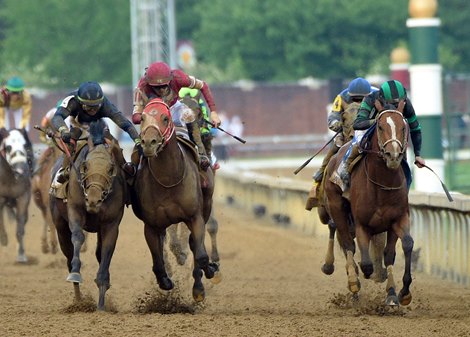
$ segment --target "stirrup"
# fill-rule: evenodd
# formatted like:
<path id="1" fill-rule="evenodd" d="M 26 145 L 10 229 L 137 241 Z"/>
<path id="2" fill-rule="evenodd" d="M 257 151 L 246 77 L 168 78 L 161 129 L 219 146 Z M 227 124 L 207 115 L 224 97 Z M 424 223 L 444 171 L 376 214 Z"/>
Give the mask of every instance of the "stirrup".
<path id="1" fill-rule="evenodd" d="M 318 170 L 313 176 L 313 180 L 318 183 L 322 181 L 323 175 L 323 170 Z"/>
<path id="2" fill-rule="evenodd" d="M 206 171 L 211 164 L 209 158 L 204 154 L 200 154 L 199 157 L 199 164 L 200 168 L 204 171 Z"/>

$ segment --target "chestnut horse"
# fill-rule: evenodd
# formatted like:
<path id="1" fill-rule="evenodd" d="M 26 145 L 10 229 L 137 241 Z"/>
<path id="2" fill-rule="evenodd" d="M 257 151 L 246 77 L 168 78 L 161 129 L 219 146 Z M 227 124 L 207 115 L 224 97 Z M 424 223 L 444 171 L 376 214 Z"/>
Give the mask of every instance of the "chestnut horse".
<path id="1" fill-rule="evenodd" d="M 18 253 L 16 261 L 20 263 L 24 263 L 29 262 L 25 254 L 24 243 L 25 225 L 28 219 L 28 211 L 31 198 L 31 182 L 30 167 L 27 160 L 27 153 L 26 149 L 27 137 L 25 129 L 13 129 L 8 131 L 3 128 L 0 131 L 0 236 L 0 244 L 4 246 L 8 245 L 8 239 L 4 224 L 4 209 L 11 212 L 8 214 L 16 219 L 16 236 L 18 244 Z"/>
<path id="2" fill-rule="evenodd" d="M 164 290 L 171 290 L 174 286 L 173 282 L 168 275 L 166 270 L 163 252 L 166 230 L 169 226 L 182 222 L 186 224 L 191 233 L 189 237 L 189 245 L 194 257 L 193 275 L 194 281 L 192 293 L 195 300 L 199 302 L 205 299 L 205 293 L 202 281 L 202 271 L 208 279 L 213 278 L 218 269 L 216 264 L 210 262 L 204 243 L 205 231 L 205 225 L 211 214 L 214 179 L 213 174 L 210 168 L 204 174 L 200 174 L 197 159 L 197 154 L 194 149 L 177 139 L 175 128 L 168 106 L 159 98 L 155 98 L 146 105 L 142 114 L 141 135 L 143 154 L 143 160 L 137 172 L 132 191 L 132 205 L 135 215 L 144 222 L 144 231 L 146 240 L 152 256 L 154 273 L 159 287 Z"/>
<path id="3" fill-rule="evenodd" d="M 52 179 L 52 169 L 55 163 L 62 153 L 54 144 L 46 148 L 39 158 L 40 169 L 35 173 L 32 179 L 32 193 L 34 202 L 41 212 L 44 222 L 41 240 L 41 248 L 43 253 L 50 253 L 55 254 L 58 249 L 58 244 L 56 231 L 52 219 L 49 206 L 49 191 Z"/>
<path id="4" fill-rule="evenodd" d="M 366 279 L 370 278 L 374 270 L 369 251 L 369 245 L 372 236 L 382 233 L 387 233 L 387 238 L 384 253 L 384 262 L 386 267 L 387 279 L 386 289 L 387 295 L 385 303 L 389 305 L 408 305 L 412 298 L 409 288 L 412 281 L 411 274 L 411 257 L 413 246 L 413 240 L 410 234 L 410 222 L 407 183 L 402 161 L 405 155 L 409 131 L 408 125 L 400 111 L 394 110 L 385 110 L 380 113 L 376 119 L 376 124 L 369 142 L 369 148 L 365 149 L 366 155 L 357 165 L 351 175 L 351 185 L 349 193 L 349 200 L 344 197 L 340 187 L 329 180 L 331 174 L 338 166 L 348 146 L 343 146 L 335 157 L 329 163 L 324 184 L 324 195 L 326 199 L 322 221 L 332 221 L 336 226 L 339 243 L 346 257 L 346 267 L 348 278 L 348 288 L 353 294 L 357 294 L 360 289 L 357 266 L 354 260 L 355 249 L 354 234 L 361 253 L 361 260 L 360 267 Z M 397 298 L 393 270 L 396 252 L 394 247 L 400 237 L 405 257 L 405 267 L 402 288 Z"/>
<path id="5" fill-rule="evenodd" d="M 79 284 L 82 282 L 81 271 L 80 251 L 85 239 L 84 231 L 88 232 L 97 233 L 97 245 L 95 254 L 99 267 L 95 281 L 99 290 L 98 310 L 105 310 L 105 295 L 110 286 L 110 277 L 109 268 L 118 236 L 119 225 L 123 215 L 124 207 L 128 197 L 126 178 L 118 163 L 122 161 L 122 151 L 114 140 L 110 146 L 104 141 L 104 121 L 100 120 L 90 124 L 90 134 L 88 138 L 88 143 L 79 149 L 70 171 L 66 201 L 55 197 L 51 195 L 50 205 L 53 221 L 57 230 L 60 247 L 67 260 L 69 274 L 66 281 L 73 282 L 75 291 L 75 297 L 78 301 L 81 297 Z M 53 173 L 57 172 L 60 165 L 56 164 Z"/>

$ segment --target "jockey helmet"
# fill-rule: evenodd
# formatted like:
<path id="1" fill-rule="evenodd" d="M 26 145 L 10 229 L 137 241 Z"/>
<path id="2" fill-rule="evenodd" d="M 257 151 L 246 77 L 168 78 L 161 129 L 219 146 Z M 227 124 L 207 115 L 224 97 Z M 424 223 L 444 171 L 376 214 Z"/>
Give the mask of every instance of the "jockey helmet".
<path id="1" fill-rule="evenodd" d="M 369 82 L 365 79 L 360 77 L 357 78 L 351 81 L 348 87 L 348 92 L 350 96 L 361 96 L 363 97 L 369 95 L 371 92 L 371 86 Z"/>
<path id="2" fill-rule="evenodd" d="M 81 104 L 85 106 L 94 107 L 100 106 L 103 102 L 104 96 L 101 86 L 96 82 L 85 82 L 80 85 L 77 93 L 77 97 Z"/>
<path id="3" fill-rule="evenodd" d="M 395 103 L 401 100 L 405 100 L 407 96 L 406 91 L 401 82 L 400 82 L 396 80 L 391 80 L 386 82 L 381 86 L 380 91 L 380 98 L 381 98 L 387 103 Z"/>
<path id="4" fill-rule="evenodd" d="M 24 90 L 24 84 L 23 80 L 19 77 L 16 76 L 11 78 L 6 82 L 6 89 L 11 92 L 20 92 Z"/>
<path id="5" fill-rule="evenodd" d="M 164 62 L 155 62 L 150 64 L 145 73 L 145 78 L 148 84 L 152 86 L 159 86 L 168 85 L 172 79 L 171 68 Z"/>

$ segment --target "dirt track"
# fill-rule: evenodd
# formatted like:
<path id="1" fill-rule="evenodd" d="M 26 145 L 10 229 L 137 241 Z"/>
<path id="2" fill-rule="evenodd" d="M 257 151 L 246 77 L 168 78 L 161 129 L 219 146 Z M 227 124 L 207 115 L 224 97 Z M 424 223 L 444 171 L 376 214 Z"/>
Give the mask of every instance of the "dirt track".
<path id="1" fill-rule="evenodd" d="M 175 267 L 174 279 L 178 287 L 167 297 L 156 290 L 154 277 L 151 271 L 151 260 L 143 235 L 143 226 L 128 209 L 123 221 L 116 251 L 111 264 L 111 288 L 108 292 L 108 312 L 104 313 L 93 311 L 98 292 L 93 281 L 97 268 L 93 250 L 95 236 L 91 234 L 89 250 L 82 254 L 84 283 L 82 289 L 89 299 L 78 305 L 73 305 L 73 286 L 65 281 L 66 273 L 65 260 L 60 252 L 56 255 L 43 255 L 40 250 L 40 234 L 42 219 L 33 204 L 26 235 L 26 252 L 32 262 L 28 265 L 15 265 L 16 250 L 14 227 L 10 224 L 7 228 L 10 242 L 8 247 L 0 247 L 0 336 L 260 336 L 470 336 L 470 289 L 415 272 L 411 289 L 414 299 L 409 307 L 389 310 L 383 307 L 384 285 L 362 280 L 361 301 L 355 304 L 351 302 L 347 291 L 343 257 L 337 254 L 336 272 L 331 276 L 322 275 L 320 269 L 327 242 L 273 226 L 266 222 L 257 220 L 240 210 L 217 205 L 216 212 L 220 223 L 219 244 L 223 281 L 215 286 L 205 280 L 207 298 L 203 304 L 195 305 L 190 297 L 192 281 L 189 264 L 183 267 Z M 402 266 L 399 262 L 395 273 L 397 281 L 401 286 Z M 170 314 L 160 314 L 167 311 L 177 312 Z"/>

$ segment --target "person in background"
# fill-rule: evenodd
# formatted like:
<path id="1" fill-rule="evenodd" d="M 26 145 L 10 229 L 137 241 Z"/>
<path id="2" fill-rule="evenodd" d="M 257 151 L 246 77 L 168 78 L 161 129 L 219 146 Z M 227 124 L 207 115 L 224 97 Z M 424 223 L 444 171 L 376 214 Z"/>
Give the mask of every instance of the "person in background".
<path id="1" fill-rule="evenodd" d="M 328 116 L 328 128 L 332 131 L 338 133 L 324 158 L 320 167 L 313 176 L 314 183 L 309 193 L 306 204 L 306 210 L 310 210 L 318 204 L 317 193 L 317 188 L 323 179 L 324 171 L 332 156 L 336 154 L 340 147 L 352 139 L 354 135 L 353 124 L 356 118 L 358 110 L 363 99 L 370 94 L 378 90 L 377 88 L 371 86 L 369 82 L 364 78 L 358 77 L 351 81 L 348 86 L 337 95 L 332 105 L 332 109 Z"/>
<path id="2" fill-rule="evenodd" d="M 181 102 L 185 104 L 192 109 L 200 112 L 197 117 L 198 124 L 199 126 L 201 139 L 205 149 L 207 155 L 210 160 L 211 165 L 214 170 L 220 168 L 215 155 L 212 151 L 212 141 L 214 137 L 213 127 L 207 122 L 210 121 L 210 113 L 200 91 L 200 90 L 194 88 L 192 89 L 184 87 L 179 90 L 179 97 Z M 193 106 L 198 108 L 193 109 Z"/>
<path id="3" fill-rule="evenodd" d="M 210 165 L 210 161 L 205 152 L 200 135 L 200 129 L 195 116 L 191 109 L 180 102 L 178 95 L 180 89 L 186 87 L 191 89 L 195 88 L 200 90 L 210 110 L 210 121 L 216 127 L 220 125 L 220 120 L 216 110 L 216 106 L 210 89 L 206 82 L 189 75 L 178 69 L 172 69 L 164 62 L 154 62 L 146 69 L 145 74 L 140 80 L 134 92 L 134 106 L 132 120 L 135 124 L 140 124 L 144 107 L 153 98 L 160 98 L 169 105 L 173 120 L 177 127 L 187 128 L 189 138 L 198 146 L 200 161 L 200 168 L 205 171 Z M 135 172 L 141 158 L 135 148 L 131 156 L 132 171 Z"/>
<path id="4" fill-rule="evenodd" d="M 6 85 L 0 89 L 0 128 L 11 129 L 25 129 L 27 134 L 26 145 L 27 157 L 31 173 L 34 171 L 35 161 L 32 144 L 29 138 L 28 131 L 29 133 L 32 105 L 32 100 L 31 95 L 27 89 L 26 91 L 24 82 L 19 76 L 14 76 L 7 80 Z"/>
<path id="5" fill-rule="evenodd" d="M 354 130 L 356 130 L 354 138 L 348 150 L 334 174 L 339 176 L 343 184 L 343 192 L 347 189 L 349 185 L 351 170 L 351 165 L 360 154 L 359 144 L 369 128 L 375 125 L 377 116 L 385 107 L 392 106 L 396 109 L 402 112 L 404 117 L 408 123 L 415 156 L 414 164 L 419 168 L 425 167 L 425 161 L 420 155 L 422 139 L 421 130 L 421 126 L 418 120 L 413 106 L 411 100 L 407 97 L 407 93 L 402 83 L 396 80 L 391 80 L 384 83 L 379 90 L 368 96 L 363 100 L 359 109 L 357 117 L 353 125 Z M 406 159 L 403 164 L 407 165 Z"/>

